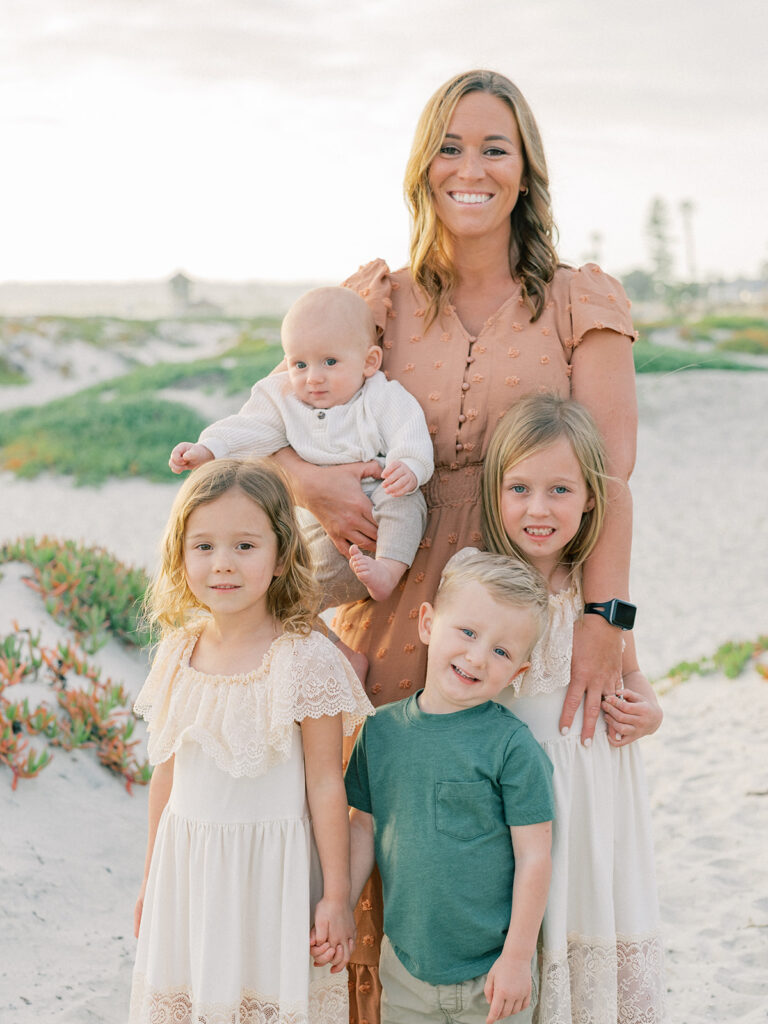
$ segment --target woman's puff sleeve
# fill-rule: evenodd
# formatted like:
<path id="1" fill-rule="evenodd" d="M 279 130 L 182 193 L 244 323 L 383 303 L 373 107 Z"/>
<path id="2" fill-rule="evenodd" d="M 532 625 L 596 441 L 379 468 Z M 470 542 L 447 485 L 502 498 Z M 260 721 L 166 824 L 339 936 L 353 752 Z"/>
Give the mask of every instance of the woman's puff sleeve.
<path id="1" fill-rule="evenodd" d="M 569 298 L 573 347 L 578 346 L 589 331 L 607 329 L 628 337 L 633 341 L 636 337 L 629 311 L 630 303 L 622 286 L 616 279 L 604 273 L 596 264 L 588 263 L 575 271 L 570 283 Z"/>
<path id="2" fill-rule="evenodd" d="M 359 268 L 357 272 L 343 282 L 343 286 L 356 291 L 368 304 L 373 314 L 379 338 L 384 334 L 388 317 L 392 307 L 391 295 L 392 291 L 392 284 L 389 268 L 384 260 L 377 259 Z"/>

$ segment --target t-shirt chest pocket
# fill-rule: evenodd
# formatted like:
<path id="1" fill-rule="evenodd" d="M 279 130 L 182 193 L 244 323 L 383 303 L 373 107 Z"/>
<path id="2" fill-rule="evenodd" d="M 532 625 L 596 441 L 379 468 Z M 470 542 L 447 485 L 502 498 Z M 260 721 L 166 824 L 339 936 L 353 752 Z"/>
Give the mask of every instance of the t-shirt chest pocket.
<path id="1" fill-rule="evenodd" d="M 468 782 L 446 781 L 436 782 L 436 827 L 438 831 L 452 838 L 467 841 L 486 835 L 495 830 L 503 820 L 500 801 L 488 780 L 479 780 Z"/>

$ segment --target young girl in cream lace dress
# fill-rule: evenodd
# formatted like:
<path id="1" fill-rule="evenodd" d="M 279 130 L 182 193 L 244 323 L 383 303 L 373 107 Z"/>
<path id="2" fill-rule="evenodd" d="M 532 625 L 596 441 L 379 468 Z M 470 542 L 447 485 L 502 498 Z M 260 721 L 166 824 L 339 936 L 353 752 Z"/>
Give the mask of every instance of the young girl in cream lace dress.
<path id="1" fill-rule="evenodd" d="M 135 709 L 149 721 L 149 758 L 155 766 L 149 793 L 149 835 L 144 879 L 134 915 L 138 944 L 130 1007 L 130 1024 L 171 1021 L 181 1024 L 252 1024 L 269 1020 L 285 1024 L 343 1024 L 347 1019 L 346 963 L 355 928 L 349 905 L 348 824 L 341 755 L 342 735 L 373 711 L 353 671 L 327 638 L 311 630 L 318 602 L 307 551 L 295 522 L 291 499 L 280 474 L 265 463 L 220 460 L 196 470 L 178 492 L 163 541 L 161 569 L 151 592 L 152 615 L 165 634 Z M 315 968 L 309 957 L 310 930 L 336 947 L 332 966 Z"/>
<path id="2" fill-rule="evenodd" d="M 588 412 L 577 403 L 544 394 L 522 399 L 502 418 L 490 443 L 484 469 L 483 490 L 484 537 L 487 549 L 527 560 L 543 574 L 550 588 L 549 621 L 524 677 L 498 699 L 526 722 L 554 765 L 555 804 L 551 888 L 541 931 L 539 1000 L 533 1019 L 540 1024 L 659 1024 L 664 1018 L 662 962 L 649 807 L 640 749 L 634 740 L 657 729 L 663 717 L 652 687 L 639 670 L 631 632 L 626 632 L 621 679 L 615 696 L 605 697 L 592 744 L 581 744 L 582 711 L 564 736 L 558 729 L 565 691 L 568 687 L 574 624 L 583 612 L 579 571 L 600 533 L 606 502 L 606 471 L 601 438 Z"/>

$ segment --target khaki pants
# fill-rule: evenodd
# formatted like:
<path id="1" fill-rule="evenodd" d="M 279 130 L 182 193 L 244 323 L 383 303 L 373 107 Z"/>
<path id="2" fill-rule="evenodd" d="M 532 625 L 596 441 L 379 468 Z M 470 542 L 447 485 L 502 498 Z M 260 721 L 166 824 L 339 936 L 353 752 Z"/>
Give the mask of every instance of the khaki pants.
<path id="1" fill-rule="evenodd" d="M 466 1024 L 484 1024 L 490 1008 L 484 994 L 487 974 L 457 984 L 433 986 L 414 977 L 406 970 L 394 952 L 388 939 L 385 935 L 382 941 L 379 974 L 382 986 L 381 1013 L 381 1024 Z M 505 1019 L 512 1024 L 530 1024 L 537 997 L 537 978 L 534 972 L 532 979 L 532 998 L 528 1009 Z"/>
<path id="2" fill-rule="evenodd" d="M 398 497 L 389 496 L 380 484 L 369 491 L 365 488 L 374 505 L 374 516 L 378 528 L 377 555 L 411 565 L 422 538 L 426 523 L 426 503 L 420 490 Z M 304 537 L 311 550 L 317 579 L 323 595 L 323 608 L 333 607 L 369 597 L 367 590 L 352 571 L 346 558 L 341 555 L 316 518 L 305 509 L 298 509 L 298 516 Z"/>

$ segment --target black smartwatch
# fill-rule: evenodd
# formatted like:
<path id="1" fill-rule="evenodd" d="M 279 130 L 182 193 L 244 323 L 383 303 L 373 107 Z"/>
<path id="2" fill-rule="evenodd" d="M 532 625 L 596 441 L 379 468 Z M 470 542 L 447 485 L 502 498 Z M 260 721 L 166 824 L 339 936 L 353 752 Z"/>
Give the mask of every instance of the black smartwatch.
<path id="1" fill-rule="evenodd" d="M 584 607 L 584 613 L 598 614 L 611 624 L 625 631 L 631 630 L 634 626 L 636 615 L 636 606 L 620 599 L 613 599 L 606 602 L 594 602 L 586 603 Z"/>

